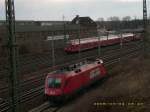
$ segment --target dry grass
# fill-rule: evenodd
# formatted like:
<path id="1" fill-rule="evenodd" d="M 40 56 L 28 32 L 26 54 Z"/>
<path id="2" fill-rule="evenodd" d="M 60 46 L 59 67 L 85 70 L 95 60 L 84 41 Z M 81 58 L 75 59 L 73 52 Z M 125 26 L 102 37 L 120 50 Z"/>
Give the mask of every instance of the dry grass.
<path id="1" fill-rule="evenodd" d="M 139 57 L 132 60 L 129 60 L 124 63 L 113 68 L 110 75 L 114 75 L 111 77 L 101 85 L 96 88 L 89 91 L 85 94 L 81 96 L 71 103 L 61 110 L 61 112 L 149 112 L 150 108 L 150 86 L 149 88 L 150 82 L 150 76 L 149 78 L 150 72 L 150 68 L 149 70 L 150 64 L 150 59 L 144 59 L 140 57 Z M 116 102 L 125 102 L 126 104 L 130 102 L 140 102 L 144 103 L 140 106 L 98 106 L 98 107 L 93 105 L 95 101 L 100 103 L 105 102 L 111 102 L 109 103 Z"/>

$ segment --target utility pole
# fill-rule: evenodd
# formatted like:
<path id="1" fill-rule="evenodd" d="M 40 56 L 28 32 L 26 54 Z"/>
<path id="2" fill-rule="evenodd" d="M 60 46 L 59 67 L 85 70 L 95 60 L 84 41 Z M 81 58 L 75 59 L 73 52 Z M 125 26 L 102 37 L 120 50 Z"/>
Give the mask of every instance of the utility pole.
<path id="1" fill-rule="evenodd" d="M 123 34 L 124 33 L 120 32 L 120 39 L 121 37 L 120 44 L 120 48 L 122 51 L 123 45 Z"/>
<path id="2" fill-rule="evenodd" d="M 8 30 L 9 34 L 8 41 L 8 49 L 10 66 L 9 67 L 10 71 L 9 78 L 9 89 L 10 97 L 9 95 L 10 99 L 10 106 L 11 112 L 18 112 L 18 84 L 17 86 L 18 82 L 17 78 L 16 61 L 16 57 L 17 51 L 16 49 L 17 47 L 15 33 L 15 15 L 14 0 L 5 0 L 5 4 L 6 16 L 6 23 Z"/>
<path id="3" fill-rule="evenodd" d="M 146 28 L 147 22 L 147 5 L 146 0 L 143 0 L 143 16 L 144 28 Z"/>
<path id="4" fill-rule="evenodd" d="M 123 34 L 121 30 L 120 33 L 120 37 L 119 35 L 120 39 L 120 48 L 121 52 L 120 50 L 121 55 L 119 59 L 120 63 L 121 61 L 122 52 L 123 46 Z"/>
<path id="5" fill-rule="evenodd" d="M 79 46 L 78 56 L 79 61 L 81 57 L 81 46 L 80 33 L 81 33 L 80 30 L 81 30 L 80 23 L 80 19 L 79 15 L 77 15 L 77 19 L 76 24 L 80 25 L 78 27 L 78 37 L 79 43 L 78 48 Z"/>
<path id="6" fill-rule="evenodd" d="M 67 41 L 66 32 L 66 27 L 65 16 L 63 14 L 63 22 L 64 26 L 63 24 L 64 28 L 64 44 L 65 46 Z"/>
<path id="7" fill-rule="evenodd" d="M 55 51 L 54 40 L 54 36 L 52 36 L 51 44 L 52 52 L 52 65 L 54 68 L 55 64 Z"/>
<path id="8" fill-rule="evenodd" d="M 143 48 L 144 52 L 144 56 L 147 56 L 147 52 L 148 48 L 146 47 L 148 47 L 147 43 L 148 45 L 147 41 L 148 39 L 146 38 L 148 38 L 146 34 L 147 34 L 146 30 L 147 26 L 147 5 L 146 0 L 143 0 L 143 21 L 144 35 L 144 40 L 143 38 L 144 42 L 144 47 L 143 45 L 144 49 Z"/>
<path id="9" fill-rule="evenodd" d="M 101 36 L 99 32 L 98 33 L 98 55 L 99 59 L 101 55 Z"/>

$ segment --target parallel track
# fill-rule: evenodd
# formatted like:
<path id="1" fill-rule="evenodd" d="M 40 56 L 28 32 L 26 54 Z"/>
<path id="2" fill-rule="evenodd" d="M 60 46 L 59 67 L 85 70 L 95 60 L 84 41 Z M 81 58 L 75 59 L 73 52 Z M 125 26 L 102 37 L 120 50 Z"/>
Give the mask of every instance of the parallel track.
<path id="1" fill-rule="evenodd" d="M 139 52 L 141 49 L 141 47 L 134 47 L 136 48 L 132 47 L 134 48 L 128 50 L 128 49 L 123 51 L 122 53 L 121 50 L 123 49 L 119 50 L 115 50 L 113 53 L 113 51 L 102 57 L 105 61 L 105 63 L 110 64 L 115 63 L 113 62 L 118 62 L 118 58 L 120 58 L 120 56 L 124 56 L 130 54 L 135 55 L 136 53 L 134 52 Z M 40 96 L 41 94 L 41 97 L 44 91 L 43 90 L 43 86 L 40 86 L 34 89 L 31 89 L 28 91 L 21 93 L 20 102 L 22 103 L 27 102 L 31 100 L 36 97 Z M 6 101 L 0 100 L 0 112 L 5 112 L 9 110 L 8 101 L 7 99 Z M 42 81 L 41 77 L 42 79 L 43 75 L 39 76 L 38 76 L 37 80 L 35 77 L 35 81 L 39 80 L 40 83 Z M 22 83 L 22 85 L 26 85 L 26 84 L 30 82 L 28 81 L 24 81 L 26 82 Z M 44 69 L 41 73 L 43 74 L 43 73 L 47 71 L 47 69 L 50 69 L 48 68 L 46 69 Z M 91 56 L 94 58 L 99 57 L 97 56 Z M 85 58 L 81 59 L 79 61 L 85 60 Z M 34 82 L 33 80 L 29 80 L 33 83 Z M 7 87 L 3 88 L 3 89 L 7 89 L 5 88 Z M 65 64 L 67 65 L 70 63 Z M 63 65 L 62 65 L 60 66 L 65 66 Z M 21 86 L 23 87 L 25 86 Z"/>
<path id="2" fill-rule="evenodd" d="M 20 57 L 18 57 L 18 66 L 17 68 L 18 74 L 28 74 L 38 70 L 41 69 L 45 68 L 52 65 L 51 58 L 52 60 L 50 53 L 44 53 L 46 54 L 41 55 L 43 54 L 35 55 L 27 55 Z M 78 52 L 77 54 L 66 55 L 66 54 L 62 52 L 61 56 L 62 58 L 63 59 L 58 58 L 60 57 L 57 58 L 57 53 L 56 51 L 56 56 L 57 60 L 56 63 L 58 65 L 64 63 L 64 61 L 65 60 L 61 60 L 64 59 L 66 59 L 65 63 L 66 62 L 70 62 L 72 60 L 77 60 L 78 56 Z M 8 63 L 5 58 L 4 64 L 3 62 L 1 66 L 0 64 L 0 78 L 4 78 L 4 77 L 8 76 L 9 72 L 8 71 Z M 98 50 L 96 49 L 92 49 L 94 50 L 89 50 L 85 52 L 82 52 L 81 54 L 81 58 L 86 57 L 88 54 L 88 57 L 91 53 L 91 56 L 94 52 L 94 54 L 98 53 Z M 120 46 L 118 45 L 114 46 L 113 45 L 111 49 L 111 47 L 106 47 L 101 49 L 103 53 L 107 53 L 107 51 L 114 50 Z M 135 43 L 140 43 L 140 41 L 136 42 L 132 42 L 128 45 L 126 45 L 128 43 L 125 43 L 125 47 L 126 46 L 129 46 Z M 59 54 L 58 56 L 60 56 L 60 52 Z"/>
<path id="3" fill-rule="evenodd" d="M 48 68 L 41 70 L 37 72 L 32 73 L 32 75 L 37 76 L 30 79 L 23 81 L 20 82 L 20 88 L 21 90 L 19 91 L 25 91 L 30 89 L 29 86 L 29 85 L 33 85 L 34 83 L 34 89 L 36 86 L 40 86 L 38 85 L 44 82 L 41 81 L 43 81 L 46 74 L 48 72 L 52 71 L 52 68 Z M 116 57 L 121 51 L 120 49 L 116 49 L 118 50 L 113 50 L 108 52 L 108 53 L 101 57 L 99 58 L 101 58 L 105 61 L 110 60 Z M 98 57 L 97 54 L 96 56 L 92 56 L 80 59 L 80 60 L 76 60 L 65 64 L 59 65 L 58 65 L 54 68 L 59 68 L 61 66 L 65 66 L 76 63 L 78 61 L 80 62 L 81 61 L 85 60 L 87 58 L 94 58 Z M 0 88 L 0 94 L 2 93 L 6 93 L 4 92 L 8 91 L 8 86 L 7 86 Z M 126 48 L 125 48 L 123 53 L 127 54 L 125 53 L 128 52 L 128 49 L 126 52 Z M 134 49 L 135 45 L 134 47 L 132 46 L 133 48 L 130 50 Z"/>
<path id="4" fill-rule="evenodd" d="M 46 102 L 44 103 L 40 106 L 34 109 L 29 111 L 30 112 L 56 112 L 60 110 L 62 108 L 60 107 L 55 107 L 51 106 L 50 102 Z M 137 56 L 139 53 L 139 51 L 135 51 L 135 52 L 130 53 L 125 56 L 122 57 L 122 60 L 125 60 L 131 57 Z M 110 61 L 106 62 L 105 66 L 107 66 L 107 67 L 118 62 L 120 62 L 120 60 L 121 59 L 117 58 L 115 59 L 114 59 Z M 114 76 L 109 76 L 112 77 Z"/>

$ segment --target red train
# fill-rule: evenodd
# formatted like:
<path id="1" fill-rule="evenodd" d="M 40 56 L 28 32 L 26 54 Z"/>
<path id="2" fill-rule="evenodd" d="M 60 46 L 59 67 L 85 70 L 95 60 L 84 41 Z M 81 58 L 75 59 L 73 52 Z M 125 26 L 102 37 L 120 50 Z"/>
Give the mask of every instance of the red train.
<path id="1" fill-rule="evenodd" d="M 87 87 L 95 82 L 96 82 L 105 76 L 106 72 L 104 67 L 103 65 L 103 61 L 99 59 L 95 60 L 97 61 L 90 61 L 90 60 L 66 67 L 63 68 L 56 71 L 52 73 L 48 73 L 48 74 L 45 81 L 45 94 L 50 100 L 55 101 L 59 101 L 65 98 L 66 99 L 70 96 L 77 92 L 77 91 L 81 90 L 86 87 Z"/>
<path id="2" fill-rule="evenodd" d="M 69 41 L 64 50 L 68 53 L 72 53 L 77 52 L 80 50 L 80 51 L 84 51 L 90 49 L 96 48 L 100 45 L 101 46 L 107 46 L 117 44 L 119 44 L 121 41 L 122 39 L 122 42 L 126 42 L 138 40 L 142 39 L 143 37 L 141 33 L 137 34 L 127 33 L 125 34 L 124 35 L 123 33 L 122 38 L 120 36 L 114 35 L 108 37 L 110 38 L 108 38 L 105 36 L 101 36 L 101 38 L 99 41 L 98 37 L 86 38 L 82 39 L 81 38 L 79 43 L 79 39 L 77 39 Z"/>

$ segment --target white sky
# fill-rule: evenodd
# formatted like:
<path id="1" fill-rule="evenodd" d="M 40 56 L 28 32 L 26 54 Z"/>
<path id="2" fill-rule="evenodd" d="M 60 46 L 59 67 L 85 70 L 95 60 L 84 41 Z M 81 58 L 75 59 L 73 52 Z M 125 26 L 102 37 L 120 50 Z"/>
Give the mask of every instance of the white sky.
<path id="1" fill-rule="evenodd" d="M 136 16 L 139 18 L 143 17 L 142 16 L 142 1 L 144 0 L 13 0 L 15 1 L 16 19 L 20 19 L 24 20 L 28 19 L 29 20 L 62 20 L 62 18 L 63 14 L 66 18 L 66 20 L 70 20 L 76 16 L 77 14 L 81 16 L 89 16 L 95 20 L 99 17 L 102 17 L 107 18 L 111 16 L 118 16 L 122 18 L 124 16 L 130 15 L 132 18 Z M 0 19 L 5 19 L 5 7 L 4 1 L 6 0 L 0 0 Z M 148 12 L 148 16 L 150 13 L 150 0 L 147 0 Z"/>

